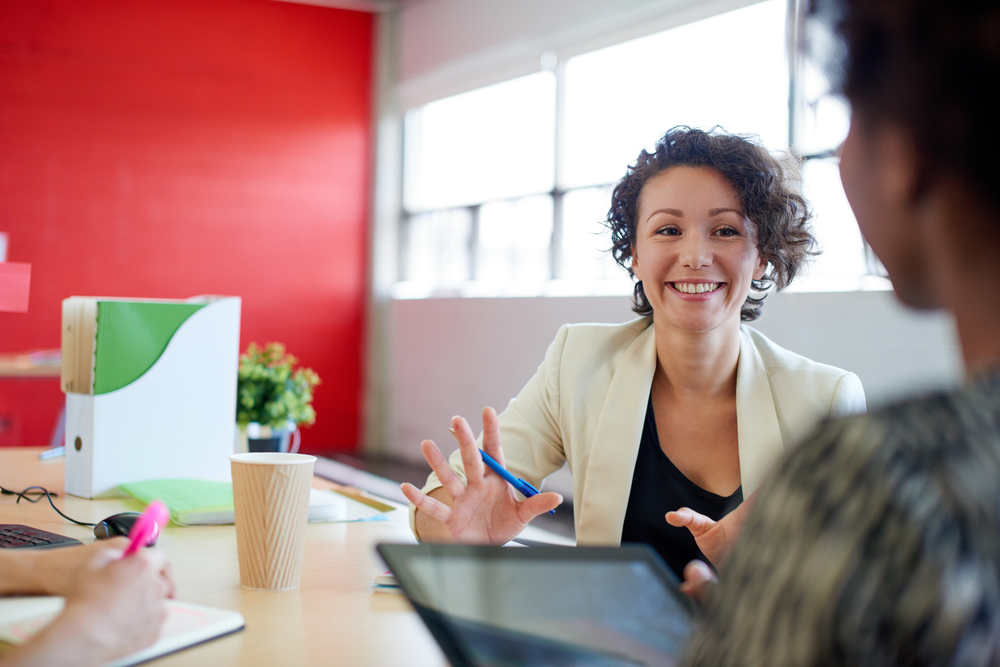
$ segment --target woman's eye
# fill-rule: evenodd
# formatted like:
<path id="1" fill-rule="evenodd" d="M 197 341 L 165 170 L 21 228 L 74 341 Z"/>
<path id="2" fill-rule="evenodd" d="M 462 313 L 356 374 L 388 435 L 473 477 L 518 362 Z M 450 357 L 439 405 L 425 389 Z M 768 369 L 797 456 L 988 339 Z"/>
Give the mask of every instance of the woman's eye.
<path id="1" fill-rule="evenodd" d="M 680 230 L 675 227 L 665 227 L 658 230 L 658 234 L 671 236 L 680 235 Z"/>
<path id="2" fill-rule="evenodd" d="M 721 228 L 717 233 L 721 236 L 735 236 L 739 235 L 739 231 L 735 229 L 731 228 Z"/>

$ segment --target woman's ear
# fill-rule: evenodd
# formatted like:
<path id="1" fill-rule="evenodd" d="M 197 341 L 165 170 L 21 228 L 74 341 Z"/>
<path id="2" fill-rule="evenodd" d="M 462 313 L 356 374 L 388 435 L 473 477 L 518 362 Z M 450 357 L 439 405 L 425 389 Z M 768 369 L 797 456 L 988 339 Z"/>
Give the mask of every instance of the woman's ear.
<path id="1" fill-rule="evenodd" d="M 757 265 L 753 273 L 753 280 L 760 280 L 764 277 L 768 265 L 768 261 L 758 249 L 758 256 Z"/>
<path id="2" fill-rule="evenodd" d="M 632 273 L 638 278 L 639 262 L 638 256 L 637 254 L 636 247 L 633 243 L 631 246 L 631 258 L 630 256 Z"/>

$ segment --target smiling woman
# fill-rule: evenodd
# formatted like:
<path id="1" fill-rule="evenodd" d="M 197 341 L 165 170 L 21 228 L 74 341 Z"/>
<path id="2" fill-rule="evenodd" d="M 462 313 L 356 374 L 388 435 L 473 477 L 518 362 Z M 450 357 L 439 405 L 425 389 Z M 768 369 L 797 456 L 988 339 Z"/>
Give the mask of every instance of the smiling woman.
<path id="1" fill-rule="evenodd" d="M 651 153 L 644 150 L 615 189 L 608 217 L 616 258 L 637 280 L 633 303 L 641 318 L 622 325 L 571 324 L 561 328 L 537 373 L 500 416 L 486 408 L 480 446 L 517 476 L 536 486 L 566 463 L 573 474 L 577 543 L 599 545 L 634 541 L 652 544 L 680 577 L 691 559 L 716 560 L 746 512 L 730 512 L 751 495 L 779 456 L 825 417 L 864 410 L 864 393 L 855 374 L 808 360 L 781 348 L 741 322 L 758 317 L 765 289 L 786 287 L 812 249 L 808 207 L 788 186 L 783 168 L 762 147 L 741 137 L 680 127 L 667 132 Z M 421 449 L 434 471 L 422 492 L 407 484 L 403 490 L 412 503 L 412 526 L 420 539 L 502 543 L 514 538 L 533 517 L 561 503 L 558 494 L 542 493 L 522 500 L 504 481 L 484 469 L 473 432 L 465 420 L 456 416 L 451 424 L 460 448 L 447 462 L 433 442 L 422 442 Z"/>

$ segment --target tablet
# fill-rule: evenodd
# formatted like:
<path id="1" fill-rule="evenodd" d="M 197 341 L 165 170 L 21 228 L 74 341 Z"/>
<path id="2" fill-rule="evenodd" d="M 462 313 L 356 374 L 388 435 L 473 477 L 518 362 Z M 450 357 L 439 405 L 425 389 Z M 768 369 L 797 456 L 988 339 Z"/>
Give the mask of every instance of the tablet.
<path id="1" fill-rule="evenodd" d="M 542 666 L 549 667 L 599 667 L 672 664 L 682 653 L 693 622 L 693 606 L 687 597 L 677 589 L 677 580 L 653 549 L 639 543 L 616 547 L 549 547 L 514 548 L 449 544 L 379 545 L 377 549 L 454 667 Z"/>

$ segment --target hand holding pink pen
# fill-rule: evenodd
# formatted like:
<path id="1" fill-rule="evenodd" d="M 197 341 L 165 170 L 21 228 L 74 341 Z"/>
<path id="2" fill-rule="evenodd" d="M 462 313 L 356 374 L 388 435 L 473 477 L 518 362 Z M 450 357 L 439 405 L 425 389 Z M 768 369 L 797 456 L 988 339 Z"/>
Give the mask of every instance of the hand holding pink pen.
<path id="1" fill-rule="evenodd" d="M 169 511 L 166 505 L 160 500 L 153 500 L 146 508 L 142 515 L 136 520 L 131 529 L 128 536 L 131 542 L 124 552 L 122 558 L 126 557 L 143 547 L 155 541 L 160 531 L 169 521 Z"/>

